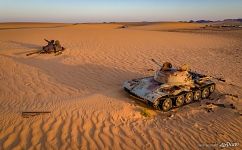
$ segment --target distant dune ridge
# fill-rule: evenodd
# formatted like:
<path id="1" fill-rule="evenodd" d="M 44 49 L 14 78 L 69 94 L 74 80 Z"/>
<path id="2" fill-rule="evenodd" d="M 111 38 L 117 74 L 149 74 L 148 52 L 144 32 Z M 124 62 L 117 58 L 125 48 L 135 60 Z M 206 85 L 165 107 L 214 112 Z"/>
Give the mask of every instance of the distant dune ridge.
<path id="1" fill-rule="evenodd" d="M 119 28 L 127 23 L 107 23 L 104 24 L 0 24 L 0 149 L 203 149 L 212 148 L 219 149 L 228 142 L 232 145 L 236 145 L 235 149 L 242 149 L 242 98 L 242 82 L 241 78 L 242 70 L 241 64 L 242 56 L 242 30 L 234 30 L 215 32 L 209 30 L 205 32 L 201 31 L 202 24 L 194 23 L 157 23 L 145 24 L 140 26 L 128 24 L 128 28 Z M 165 113 L 147 107 L 143 104 L 136 101 L 123 91 L 122 84 L 125 80 L 153 75 L 158 67 L 150 61 L 151 57 L 161 63 L 168 61 L 177 66 L 184 64 L 189 64 L 192 70 L 218 77 L 225 77 L 226 83 L 216 81 L 217 89 L 210 99 L 188 105 Z M 45 43 L 44 39 L 58 39 L 67 50 L 61 55 L 56 56 L 51 54 L 33 55 L 27 57 L 26 53 L 40 49 Z M 21 111 L 48 111 L 52 113 L 34 116 L 27 118 L 22 118 Z M 184 29 L 193 29 L 188 32 L 183 32 Z M 221 104 L 214 105 L 210 103 Z M 145 117 L 146 113 L 150 114 Z"/>

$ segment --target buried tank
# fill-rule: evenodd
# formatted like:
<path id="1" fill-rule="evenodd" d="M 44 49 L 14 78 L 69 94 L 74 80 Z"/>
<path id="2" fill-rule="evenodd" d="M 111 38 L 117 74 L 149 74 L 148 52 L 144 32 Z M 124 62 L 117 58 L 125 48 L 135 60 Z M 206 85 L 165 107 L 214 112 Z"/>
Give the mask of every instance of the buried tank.
<path id="1" fill-rule="evenodd" d="M 124 90 L 128 92 L 132 96 L 152 106 L 157 109 L 165 111 L 169 111 L 172 107 L 180 107 L 185 104 L 188 104 L 194 101 L 197 101 L 208 98 L 210 94 L 214 92 L 215 88 L 215 83 L 211 79 L 211 77 L 194 72 L 190 71 L 186 65 L 178 68 L 172 67 L 172 64 L 167 62 L 162 65 L 158 64 L 155 60 L 151 59 L 162 68 L 157 71 L 154 76 L 147 77 L 125 81 L 123 85 Z"/>

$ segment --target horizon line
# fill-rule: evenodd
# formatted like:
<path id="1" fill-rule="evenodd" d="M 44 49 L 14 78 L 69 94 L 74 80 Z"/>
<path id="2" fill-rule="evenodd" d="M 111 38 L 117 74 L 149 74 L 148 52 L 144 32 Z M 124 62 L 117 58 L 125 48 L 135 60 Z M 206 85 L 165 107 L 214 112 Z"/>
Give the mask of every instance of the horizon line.
<path id="1" fill-rule="evenodd" d="M 182 22 L 187 23 L 185 22 L 189 23 L 189 21 L 194 21 L 195 24 L 197 20 L 198 21 L 202 20 L 206 21 L 217 22 L 221 21 L 230 20 L 242 19 L 242 17 L 238 17 L 236 18 L 228 18 L 216 20 L 205 19 L 201 19 L 195 20 L 196 19 L 184 20 L 179 20 L 173 21 L 175 20 L 171 21 L 167 20 L 161 21 L 163 20 L 159 21 L 99 21 L 95 22 L 97 21 L 81 22 L 63 22 L 55 21 L 57 22 L 47 21 L 42 21 L 44 22 L 38 21 L 0 21 L 0 23 L 51 23 L 68 24 L 85 24 L 100 23 L 98 24 L 103 23 L 144 23 L 142 22 L 152 23 L 169 22 Z"/>

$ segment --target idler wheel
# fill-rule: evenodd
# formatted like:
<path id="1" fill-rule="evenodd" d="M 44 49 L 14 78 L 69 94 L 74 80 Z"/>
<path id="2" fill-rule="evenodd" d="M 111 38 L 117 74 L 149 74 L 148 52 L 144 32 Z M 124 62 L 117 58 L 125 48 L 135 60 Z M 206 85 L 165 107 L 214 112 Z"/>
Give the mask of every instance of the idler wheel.
<path id="1" fill-rule="evenodd" d="M 215 89 L 215 85 L 213 83 L 209 88 L 210 93 L 213 93 Z"/>
<path id="2" fill-rule="evenodd" d="M 185 96 L 185 103 L 187 104 L 192 102 L 193 98 L 193 93 L 192 92 L 188 92 Z"/>
<path id="3" fill-rule="evenodd" d="M 159 107 L 160 103 L 160 99 L 159 99 L 155 101 L 153 105 L 154 108 L 160 110 L 160 105 Z"/>
<path id="4" fill-rule="evenodd" d="M 197 101 L 201 99 L 201 92 L 202 91 L 198 90 L 194 92 L 194 100 Z"/>
<path id="5" fill-rule="evenodd" d="M 169 111 L 172 107 L 172 100 L 169 98 L 168 98 L 164 100 L 162 104 L 162 110 L 165 111 Z"/>
<path id="6" fill-rule="evenodd" d="M 178 107 L 182 106 L 184 103 L 184 96 L 183 95 L 179 95 L 176 99 L 175 101 L 175 105 Z"/>
<path id="7" fill-rule="evenodd" d="M 208 87 L 204 88 L 202 91 L 202 95 L 201 95 L 203 99 L 207 98 L 209 95 L 210 94 L 209 89 Z"/>

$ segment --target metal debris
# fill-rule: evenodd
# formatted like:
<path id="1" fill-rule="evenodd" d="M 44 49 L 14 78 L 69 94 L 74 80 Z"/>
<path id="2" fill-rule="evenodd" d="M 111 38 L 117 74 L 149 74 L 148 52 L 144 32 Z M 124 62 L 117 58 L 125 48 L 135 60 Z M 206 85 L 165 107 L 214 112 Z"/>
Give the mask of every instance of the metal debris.
<path id="1" fill-rule="evenodd" d="M 25 111 L 27 112 L 22 112 L 22 116 L 23 118 L 27 118 L 39 115 L 44 114 L 48 114 L 52 112 L 48 111 L 37 111 L 29 112 Z"/>

